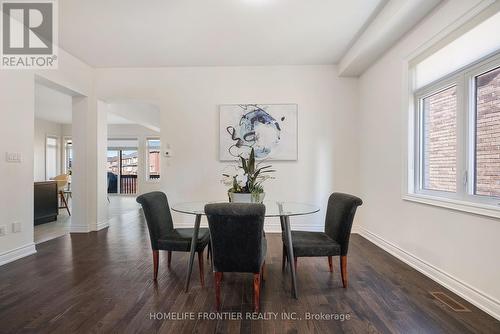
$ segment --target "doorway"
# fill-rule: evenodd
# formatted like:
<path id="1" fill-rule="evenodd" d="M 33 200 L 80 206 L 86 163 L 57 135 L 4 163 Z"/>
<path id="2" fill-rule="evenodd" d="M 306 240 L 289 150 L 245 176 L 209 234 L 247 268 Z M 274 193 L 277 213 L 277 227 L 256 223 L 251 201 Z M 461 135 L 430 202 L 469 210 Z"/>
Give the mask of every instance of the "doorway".
<path id="1" fill-rule="evenodd" d="M 108 139 L 107 164 L 108 194 L 133 195 L 137 194 L 137 181 L 139 160 L 138 145 L 137 139 Z"/>
<path id="2" fill-rule="evenodd" d="M 73 199 L 71 187 L 71 171 L 73 157 L 72 148 L 72 129 L 73 107 L 72 103 L 73 97 L 68 91 L 37 80 L 35 84 L 34 133 L 33 151 L 34 191 L 34 242 L 39 243 L 68 234 L 70 230 L 73 211 Z"/>

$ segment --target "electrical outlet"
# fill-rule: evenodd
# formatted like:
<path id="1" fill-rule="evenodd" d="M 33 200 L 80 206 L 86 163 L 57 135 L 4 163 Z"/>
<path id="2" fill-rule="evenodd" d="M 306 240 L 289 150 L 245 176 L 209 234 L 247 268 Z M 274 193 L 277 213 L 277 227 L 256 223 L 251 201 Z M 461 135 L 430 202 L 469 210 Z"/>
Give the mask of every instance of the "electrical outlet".
<path id="1" fill-rule="evenodd" d="M 0 236 L 5 236 L 6 234 L 6 226 L 0 226 Z"/>
<path id="2" fill-rule="evenodd" d="M 21 232 L 21 223 L 19 222 L 13 222 L 11 228 L 13 233 L 17 233 Z"/>

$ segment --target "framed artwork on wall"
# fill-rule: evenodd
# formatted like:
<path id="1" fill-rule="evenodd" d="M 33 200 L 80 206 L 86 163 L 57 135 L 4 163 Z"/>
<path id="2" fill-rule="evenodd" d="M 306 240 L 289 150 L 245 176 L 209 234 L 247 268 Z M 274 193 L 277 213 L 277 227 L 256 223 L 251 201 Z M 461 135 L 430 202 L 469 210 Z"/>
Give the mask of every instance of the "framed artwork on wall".
<path id="1" fill-rule="evenodd" d="M 220 118 L 220 133 L 219 160 L 224 161 L 236 160 L 239 156 L 247 157 L 251 149 L 254 148 L 256 158 L 270 160 L 298 160 L 298 104 L 232 104 L 219 106 Z"/>

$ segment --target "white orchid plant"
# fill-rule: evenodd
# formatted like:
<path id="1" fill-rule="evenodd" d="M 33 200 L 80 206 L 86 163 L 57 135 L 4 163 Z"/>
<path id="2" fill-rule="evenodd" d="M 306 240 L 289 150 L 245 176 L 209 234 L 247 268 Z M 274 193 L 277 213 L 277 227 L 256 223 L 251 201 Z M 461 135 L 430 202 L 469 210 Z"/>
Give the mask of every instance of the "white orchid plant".
<path id="1" fill-rule="evenodd" d="M 254 194 L 263 193 L 264 191 L 262 183 L 270 179 L 274 179 L 274 177 L 268 174 L 275 172 L 270 165 L 261 165 L 265 162 L 263 161 L 256 163 L 254 150 L 253 147 L 247 160 L 240 155 L 240 164 L 236 166 L 228 166 L 228 173 L 223 173 L 222 183 L 229 187 L 228 192 L 239 193 L 249 193 Z"/>

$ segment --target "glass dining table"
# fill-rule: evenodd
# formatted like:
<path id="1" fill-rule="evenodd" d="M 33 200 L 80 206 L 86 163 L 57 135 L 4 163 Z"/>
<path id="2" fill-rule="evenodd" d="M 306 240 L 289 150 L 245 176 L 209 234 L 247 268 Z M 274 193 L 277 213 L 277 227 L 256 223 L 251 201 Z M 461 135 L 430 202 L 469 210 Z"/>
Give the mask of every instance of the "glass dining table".
<path id="1" fill-rule="evenodd" d="M 292 202 L 268 201 L 263 201 L 266 208 L 266 212 L 265 217 L 279 217 L 283 236 L 286 241 L 289 266 L 291 269 L 291 286 L 292 284 L 291 294 L 293 298 L 298 298 L 295 266 L 294 262 L 293 243 L 290 226 L 290 217 L 313 214 L 320 211 L 319 207 L 311 204 Z M 195 219 L 194 230 L 192 238 L 188 266 L 185 284 L 185 292 L 189 290 L 190 279 L 192 272 L 195 254 L 195 247 L 198 236 L 202 216 L 205 215 L 204 208 L 206 204 L 213 203 L 222 203 L 223 201 L 202 201 L 198 202 L 191 202 L 179 203 L 171 206 L 172 211 L 184 214 L 194 215 Z"/>

